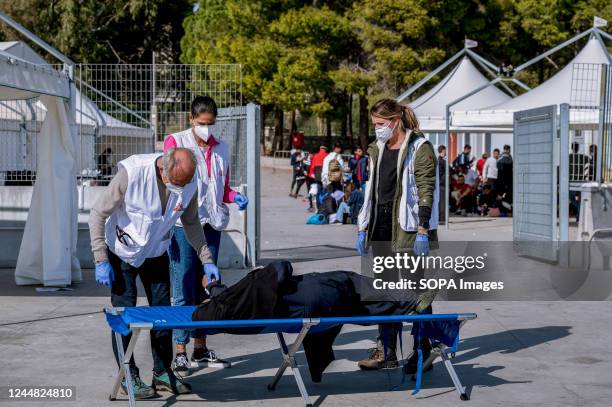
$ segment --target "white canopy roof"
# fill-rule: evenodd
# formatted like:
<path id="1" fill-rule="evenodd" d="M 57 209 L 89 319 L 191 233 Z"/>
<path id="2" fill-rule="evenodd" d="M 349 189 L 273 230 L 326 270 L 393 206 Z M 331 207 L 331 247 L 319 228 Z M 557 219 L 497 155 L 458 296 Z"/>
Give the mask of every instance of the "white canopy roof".
<path id="1" fill-rule="evenodd" d="M 7 100 L 25 99 L 35 97 L 43 94 L 65 98 L 69 98 L 70 94 L 70 88 L 67 76 L 54 70 L 48 66 L 42 66 L 36 65 L 16 57 L 10 54 L 0 51 L 0 99 Z"/>
<path id="2" fill-rule="evenodd" d="M 430 90 L 409 104 L 415 111 L 420 123 L 420 127 L 424 132 L 441 131 L 446 131 L 445 111 L 447 105 L 490 82 L 474 65 L 468 57 L 464 56 L 451 72 Z M 494 86 L 490 86 L 452 106 L 450 111 L 476 109 L 497 104 L 508 101 L 512 98 Z"/>
<path id="3" fill-rule="evenodd" d="M 0 50 L 10 54 L 19 58 L 23 60 L 28 61 L 34 64 L 43 65 L 50 64 L 25 43 L 21 41 L 7 41 L 5 42 L 0 42 Z"/>
<path id="4" fill-rule="evenodd" d="M 75 100 L 77 115 L 77 124 L 99 128 L 99 135 L 139 137 L 152 137 L 154 133 L 149 129 L 132 125 L 116 119 L 99 109 L 97 105 L 84 95 L 77 88 Z M 37 90 L 36 94 L 22 93 L 13 97 L 6 97 L 0 92 L 0 119 L 17 120 L 34 120 L 36 111 L 46 112 L 44 105 L 38 101 L 32 106 L 28 106 L 24 99 L 32 98 L 42 93 L 40 83 L 35 82 L 36 78 L 40 81 L 40 76 L 26 77 L 26 83 L 31 83 Z M 26 44 L 20 41 L 13 41 L 9 42 L 0 42 L 0 55 L 5 55 L 9 58 L 29 64 L 38 70 L 48 71 L 56 76 L 65 76 L 55 70 L 39 55 Z M 5 72 L 4 67 L 0 72 L 0 76 L 4 76 Z M 69 97 L 69 88 L 66 84 L 66 92 L 68 92 L 65 97 Z M 43 121 L 41 117 L 35 119 Z M 19 58 L 27 60 L 27 62 Z"/>
<path id="5" fill-rule="evenodd" d="M 464 127 L 482 126 L 493 127 L 513 127 L 513 113 L 516 111 L 564 103 L 576 103 L 572 100 L 572 76 L 575 64 L 609 64 L 607 50 L 603 48 L 600 42 L 593 36 L 576 57 L 559 72 L 537 87 L 515 98 L 505 102 L 491 105 L 483 109 L 458 109 L 452 113 L 452 126 Z M 581 105 L 589 104 L 594 106 L 599 104 L 599 100 L 580 100 Z M 599 89 L 599 85 L 590 84 L 593 89 Z M 599 82 L 599 77 L 589 79 Z M 592 96 L 586 98 L 594 98 L 595 92 Z M 581 99 L 584 99 L 585 95 L 581 95 Z M 583 111 L 582 119 L 585 113 Z"/>

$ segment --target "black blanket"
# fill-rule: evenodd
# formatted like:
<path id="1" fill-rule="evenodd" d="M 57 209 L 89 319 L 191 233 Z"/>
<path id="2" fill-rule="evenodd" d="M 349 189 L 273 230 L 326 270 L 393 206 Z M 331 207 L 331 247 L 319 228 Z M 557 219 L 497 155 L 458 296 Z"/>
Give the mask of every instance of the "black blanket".
<path id="1" fill-rule="evenodd" d="M 197 307 L 193 315 L 193 320 L 216 320 L 239 319 L 331 317 L 354 316 L 405 315 L 414 312 L 418 298 L 414 292 L 406 290 L 398 290 L 388 294 L 383 299 L 381 293 L 374 290 L 371 278 L 348 271 L 334 271 L 323 273 L 311 273 L 293 276 L 290 262 L 283 261 L 272 263 L 265 267 L 253 270 L 239 282 Z M 332 344 L 342 328 L 338 326 L 322 332 L 307 334 L 303 344 L 312 380 L 316 382 L 320 381 L 323 371 L 334 359 Z M 245 334 L 257 333 L 262 328 L 254 328 L 246 331 L 242 328 L 230 333 Z"/>

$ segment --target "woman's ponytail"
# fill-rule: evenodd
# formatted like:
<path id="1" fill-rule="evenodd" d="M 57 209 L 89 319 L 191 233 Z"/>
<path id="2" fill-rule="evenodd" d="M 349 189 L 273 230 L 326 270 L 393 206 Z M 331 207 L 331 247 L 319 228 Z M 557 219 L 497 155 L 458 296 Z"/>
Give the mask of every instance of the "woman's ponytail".
<path id="1" fill-rule="evenodd" d="M 419 131 L 419 122 L 413 109 L 409 105 L 404 105 L 402 113 L 402 122 L 405 128 L 414 131 Z"/>

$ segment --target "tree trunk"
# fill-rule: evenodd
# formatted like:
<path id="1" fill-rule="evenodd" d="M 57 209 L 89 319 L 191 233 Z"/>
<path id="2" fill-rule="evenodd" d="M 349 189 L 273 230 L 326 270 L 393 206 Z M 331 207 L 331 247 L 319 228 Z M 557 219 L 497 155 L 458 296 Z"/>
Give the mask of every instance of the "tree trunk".
<path id="1" fill-rule="evenodd" d="M 348 113 L 346 118 L 347 120 L 348 134 L 347 134 L 350 140 L 351 148 L 355 147 L 354 146 L 354 142 L 353 137 L 354 139 L 353 130 L 352 110 L 353 104 L 353 95 L 352 93 L 348 95 Z"/>
<path id="2" fill-rule="evenodd" d="M 366 151 L 368 144 L 369 123 L 368 104 L 367 95 L 366 94 L 362 95 L 359 95 L 359 138 L 360 144 L 363 150 Z"/>
<path id="3" fill-rule="evenodd" d="M 289 134 L 287 140 L 286 149 L 291 151 L 292 147 L 292 138 L 293 134 L 296 130 L 296 111 L 292 109 L 290 116 L 290 129 Z"/>
<path id="4" fill-rule="evenodd" d="M 296 111 L 294 110 L 292 110 L 291 115 L 291 120 L 290 129 L 291 133 L 293 133 L 297 131 L 296 115 Z"/>
<path id="5" fill-rule="evenodd" d="M 278 150 L 282 150 L 283 128 L 283 111 L 279 107 L 275 107 L 274 116 L 274 126 L 275 130 L 272 145 L 272 151 L 273 153 Z"/>
<path id="6" fill-rule="evenodd" d="M 331 152 L 332 149 L 332 145 L 331 147 L 332 139 L 331 120 L 328 116 L 325 120 L 326 120 L 326 144 Z"/>

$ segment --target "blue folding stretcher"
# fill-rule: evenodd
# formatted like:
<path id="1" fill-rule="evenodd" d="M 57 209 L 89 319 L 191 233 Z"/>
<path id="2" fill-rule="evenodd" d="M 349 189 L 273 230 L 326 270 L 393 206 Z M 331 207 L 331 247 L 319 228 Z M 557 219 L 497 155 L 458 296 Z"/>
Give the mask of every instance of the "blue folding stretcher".
<path id="1" fill-rule="evenodd" d="M 104 310 L 108 324 L 114 332 L 121 363 L 109 400 L 115 400 L 122 380 L 126 379 L 129 401 L 131 407 L 136 405 L 131 383 L 129 362 L 141 331 L 168 329 L 201 330 L 209 334 L 223 333 L 230 329 L 232 334 L 239 334 L 242 328 L 247 335 L 253 332 L 256 327 L 258 334 L 276 333 L 282 354 L 283 360 L 268 388 L 273 390 L 287 368 L 291 368 L 296 383 L 306 406 L 311 406 L 309 396 L 296 361 L 295 356 L 307 334 L 326 330 L 334 326 L 346 324 L 369 325 L 395 323 L 412 323 L 417 336 L 426 336 L 433 340 L 433 349 L 429 358 L 422 363 L 416 378 L 415 395 L 420 387 L 421 371 L 427 368 L 437 357 L 441 357 L 459 395 L 462 400 L 468 400 L 468 396 L 451 362 L 457 349 L 459 329 L 465 322 L 477 318 L 475 313 L 455 314 L 433 314 L 411 315 L 306 318 L 241 320 L 191 321 L 194 306 L 173 307 L 167 306 L 145 307 L 105 308 Z M 295 341 L 289 345 L 285 342 L 283 333 L 298 333 Z M 121 335 L 126 335 L 131 332 L 132 336 L 125 353 L 123 349 Z"/>

